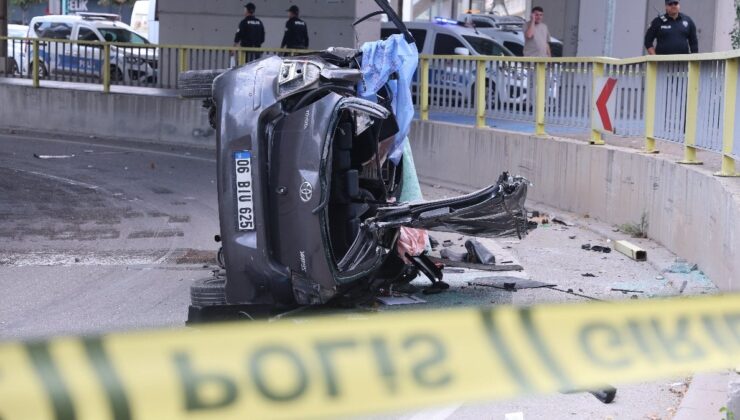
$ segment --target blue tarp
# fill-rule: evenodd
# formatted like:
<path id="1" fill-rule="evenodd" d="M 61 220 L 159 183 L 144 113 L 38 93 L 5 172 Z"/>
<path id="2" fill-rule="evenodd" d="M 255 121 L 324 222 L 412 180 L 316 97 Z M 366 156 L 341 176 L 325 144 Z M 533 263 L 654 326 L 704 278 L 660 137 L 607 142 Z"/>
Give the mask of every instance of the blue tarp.
<path id="1" fill-rule="evenodd" d="M 362 65 L 361 69 L 364 79 L 360 84 L 358 90 L 361 97 L 371 100 L 375 100 L 375 95 L 387 82 L 393 93 L 392 107 L 400 130 L 396 135 L 393 147 L 388 157 L 397 165 L 404 152 L 403 148 L 414 114 L 414 109 L 410 86 L 418 64 L 418 51 L 415 44 L 408 44 L 402 35 L 396 34 L 385 40 L 365 43 L 362 47 Z M 398 75 L 397 80 L 389 80 L 393 72 Z"/>

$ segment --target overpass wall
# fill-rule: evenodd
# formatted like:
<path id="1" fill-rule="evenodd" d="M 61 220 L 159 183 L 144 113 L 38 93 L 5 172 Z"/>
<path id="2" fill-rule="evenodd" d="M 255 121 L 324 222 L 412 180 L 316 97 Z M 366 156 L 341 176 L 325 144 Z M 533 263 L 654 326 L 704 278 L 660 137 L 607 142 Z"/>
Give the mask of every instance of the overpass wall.
<path id="1" fill-rule="evenodd" d="M 0 84 L 0 104 L 13 104 L 9 106 L 0 106 L 0 128 L 26 130 L 44 133 L 54 133 L 162 143 L 173 143 L 209 147 L 215 147 L 215 131 L 211 129 L 208 123 L 206 110 L 202 108 L 200 100 L 186 100 L 175 97 L 96 92 L 81 90 L 46 88 L 36 89 L 26 86 Z"/>
<path id="2" fill-rule="evenodd" d="M 719 178 L 700 168 L 680 165 L 666 158 L 642 154 L 637 151 L 608 146 L 593 146 L 574 140 L 535 137 L 531 135 L 427 121 L 414 121 L 410 135 L 416 165 L 421 179 L 427 182 L 465 191 L 491 184 L 503 170 L 524 176 L 535 185 L 530 190 L 530 202 L 537 202 L 566 211 L 584 215 L 614 225 L 639 222 L 644 211 L 649 219 L 648 235 L 679 256 L 696 263 L 722 290 L 740 290 L 740 259 L 734 251 L 740 240 L 740 185 L 736 180 Z"/>

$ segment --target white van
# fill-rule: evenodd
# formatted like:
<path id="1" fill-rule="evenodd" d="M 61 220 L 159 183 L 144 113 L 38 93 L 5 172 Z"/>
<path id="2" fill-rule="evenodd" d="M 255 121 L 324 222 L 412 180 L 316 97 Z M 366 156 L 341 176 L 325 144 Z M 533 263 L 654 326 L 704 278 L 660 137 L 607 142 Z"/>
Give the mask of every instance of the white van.
<path id="1" fill-rule="evenodd" d="M 130 24 L 133 30 L 155 44 L 159 43 L 159 23 L 156 17 L 157 0 L 137 0 L 134 4 L 131 17 Z"/>
<path id="2" fill-rule="evenodd" d="M 52 74 L 99 77 L 103 75 L 102 68 L 104 61 L 102 45 L 95 44 L 106 42 L 130 45 L 122 46 L 110 45 L 110 74 L 112 82 L 137 82 L 145 84 L 153 84 L 157 82 L 158 56 L 157 49 L 153 48 L 147 39 L 133 31 L 131 27 L 121 22 L 119 15 L 88 13 L 79 13 L 75 15 L 51 15 L 34 17 L 29 24 L 28 38 L 44 38 L 51 42 L 40 41 L 39 50 L 39 65 L 41 77 L 47 77 Z M 53 42 L 55 40 L 72 40 L 93 42 L 93 44 L 77 44 Z M 28 57 L 34 57 L 31 50 Z"/>
<path id="3" fill-rule="evenodd" d="M 454 21 L 437 17 L 434 22 L 403 22 L 414 37 L 420 54 L 453 55 L 515 56 L 514 54 L 494 39 L 471 28 L 459 25 Z M 521 69 L 511 69 L 504 65 L 495 65 L 487 67 L 486 84 L 498 102 L 509 104 L 522 104 L 528 100 L 528 71 Z M 466 71 L 446 63 L 435 63 L 430 65 L 429 83 L 431 89 L 446 92 L 446 96 L 458 97 L 458 102 L 472 104 L 475 88 L 476 68 Z M 389 36 L 399 32 L 391 23 L 382 23 L 381 28 L 381 38 L 385 39 Z"/>

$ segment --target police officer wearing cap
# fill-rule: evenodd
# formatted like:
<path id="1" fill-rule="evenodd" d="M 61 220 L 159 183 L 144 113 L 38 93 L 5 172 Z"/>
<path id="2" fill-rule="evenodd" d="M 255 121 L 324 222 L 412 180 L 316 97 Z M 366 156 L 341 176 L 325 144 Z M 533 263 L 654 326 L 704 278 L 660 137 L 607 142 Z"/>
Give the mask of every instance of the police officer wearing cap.
<path id="1" fill-rule="evenodd" d="M 255 17 L 254 15 L 256 8 L 253 3 L 247 3 L 245 6 L 245 17 L 240 23 L 234 39 L 234 46 L 258 48 L 262 46 L 265 38 L 265 33 L 262 21 Z M 261 54 L 252 52 L 253 53 L 249 53 L 249 61 L 259 58 Z"/>
<path id="2" fill-rule="evenodd" d="M 665 0 L 666 13 L 661 15 L 653 20 L 645 35 L 644 45 L 650 55 L 686 54 L 693 53 L 698 53 L 698 43 L 696 27 L 692 19 L 684 14 L 680 13 L 680 3 L 676 0 Z M 657 43 L 654 47 L 654 42 L 657 38 Z"/>
<path id="3" fill-rule="evenodd" d="M 304 49 L 308 48 L 309 42 L 307 27 L 305 22 L 298 17 L 299 13 L 299 8 L 293 4 L 287 11 L 289 14 L 289 18 L 285 26 L 285 32 L 281 44 L 281 48 L 300 49 Z"/>

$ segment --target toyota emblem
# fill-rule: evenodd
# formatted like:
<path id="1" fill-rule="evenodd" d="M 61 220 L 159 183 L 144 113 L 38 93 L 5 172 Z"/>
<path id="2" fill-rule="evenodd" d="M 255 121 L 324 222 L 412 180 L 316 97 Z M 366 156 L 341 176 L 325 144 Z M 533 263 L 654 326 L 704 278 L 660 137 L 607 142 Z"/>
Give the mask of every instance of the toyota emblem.
<path id="1" fill-rule="evenodd" d="M 311 184 L 307 181 L 304 181 L 301 185 L 299 191 L 300 197 L 303 202 L 308 202 L 311 200 L 313 192 L 313 188 Z"/>

